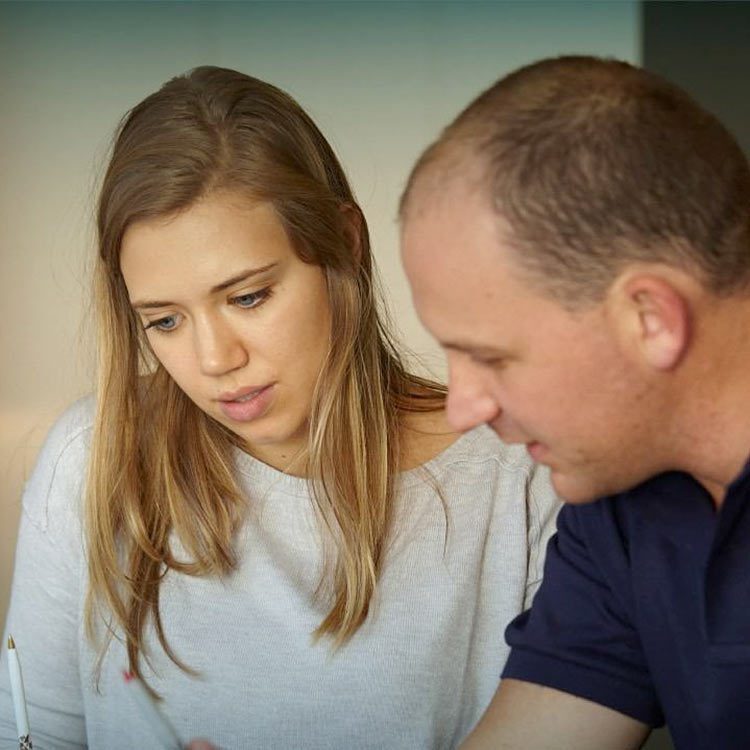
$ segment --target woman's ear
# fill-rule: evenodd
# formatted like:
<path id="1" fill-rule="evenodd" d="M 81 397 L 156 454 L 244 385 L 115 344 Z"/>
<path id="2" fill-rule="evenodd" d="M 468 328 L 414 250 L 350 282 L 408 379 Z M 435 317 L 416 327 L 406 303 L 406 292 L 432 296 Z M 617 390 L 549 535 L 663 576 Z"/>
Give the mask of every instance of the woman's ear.
<path id="1" fill-rule="evenodd" d="M 636 272 L 627 274 L 613 285 L 609 293 L 610 314 L 615 316 L 615 322 L 624 346 L 645 365 L 656 370 L 668 371 L 677 367 L 688 349 L 691 341 L 691 320 L 690 299 L 681 288 L 666 276 L 656 273 Z"/>
<path id="2" fill-rule="evenodd" d="M 363 251 L 362 245 L 363 225 L 364 220 L 361 210 L 355 204 L 347 203 L 342 203 L 340 209 L 343 225 L 343 232 L 348 244 L 352 251 L 355 260 L 357 264 L 361 263 Z"/>

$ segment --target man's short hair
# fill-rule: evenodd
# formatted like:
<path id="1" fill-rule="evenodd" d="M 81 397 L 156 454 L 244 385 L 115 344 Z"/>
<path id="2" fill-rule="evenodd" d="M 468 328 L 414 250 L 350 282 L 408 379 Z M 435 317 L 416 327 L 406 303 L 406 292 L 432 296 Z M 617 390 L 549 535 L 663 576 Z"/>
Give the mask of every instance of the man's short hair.
<path id="1" fill-rule="evenodd" d="M 680 89 L 650 72 L 620 61 L 581 56 L 546 59 L 518 70 L 498 81 L 468 106 L 423 155 L 414 168 L 402 200 L 402 216 L 424 172 L 432 173 L 431 185 L 443 185 L 476 168 L 480 186 L 499 215 L 509 223 L 519 267 L 563 304 L 575 306 L 600 300 L 621 269 L 636 261 L 661 262 L 693 272 L 715 295 L 728 295 L 750 287 L 750 170 L 744 153 L 728 130 Z"/>

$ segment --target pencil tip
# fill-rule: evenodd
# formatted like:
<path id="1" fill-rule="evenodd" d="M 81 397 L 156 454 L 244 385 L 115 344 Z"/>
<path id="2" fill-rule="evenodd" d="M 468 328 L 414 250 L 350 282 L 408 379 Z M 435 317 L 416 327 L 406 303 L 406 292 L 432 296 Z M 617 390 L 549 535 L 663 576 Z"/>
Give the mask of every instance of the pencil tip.
<path id="1" fill-rule="evenodd" d="M 15 649 L 15 644 L 13 640 L 12 636 L 9 635 L 7 645 L 8 649 Z"/>

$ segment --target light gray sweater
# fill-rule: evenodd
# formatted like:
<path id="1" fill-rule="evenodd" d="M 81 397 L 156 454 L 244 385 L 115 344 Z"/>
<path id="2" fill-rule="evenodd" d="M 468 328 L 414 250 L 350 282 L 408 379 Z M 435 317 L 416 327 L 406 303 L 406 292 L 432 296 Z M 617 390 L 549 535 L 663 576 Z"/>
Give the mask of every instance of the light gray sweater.
<path id="1" fill-rule="evenodd" d="M 161 587 L 160 602 L 167 638 L 177 655 L 200 673 L 194 678 L 173 665 L 149 634 L 154 671 L 146 670 L 147 679 L 164 698 L 163 709 L 184 741 L 202 735 L 223 748 L 274 748 L 292 750 L 455 748 L 477 722 L 495 692 L 508 651 L 503 635 L 506 623 L 529 604 L 541 578 L 543 553 L 558 507 L 546 471 L 532 465 L 523 448 L 506 446 L 485 426 L 465 434 L 425 466 L 440 486 L 446 508 L 420 468 L 400 474 L 394 528 L 369 618 L 346 646 L 334 653 L 325 641 L 312 645 L 310 635 L 326 612 L 314 596 L 323 562 L 319 527 L 305 480 L 285 475 L 237 450 L 236 458 L 251 512 L 238 540 L 240 565 L 230 578 L 193 578 L 169 572 Z M 13 634 L 23 668 L 34 749 L 91 747 L 100 750 L 139 750 L 159 747 L 123 684 L 121 671 L 127 662 L 123 645 L 114 641 L 104 658 L 99 694 L 91 682 L 95 654 L 83 632 L 82 613 L 87 581 L 80 513 L 92 414 L 90 400 L 73 405 L 52 429 L 25 490 L 12 593 L 3 646 Z M 0 664 L 0 749 L 18 748 L 6 663 Z"/>

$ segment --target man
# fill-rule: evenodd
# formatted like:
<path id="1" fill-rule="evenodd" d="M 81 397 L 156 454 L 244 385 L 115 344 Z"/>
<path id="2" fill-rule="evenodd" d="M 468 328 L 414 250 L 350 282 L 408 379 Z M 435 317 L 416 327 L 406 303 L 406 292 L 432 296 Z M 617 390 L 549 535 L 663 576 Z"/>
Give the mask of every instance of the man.
<path id="1" fill-rule="evenodd" d="M 549 550 L 544 582 L 531 610 L 511 623 L 506 634 L 513 649 L 495 700 L 465 748 L 635 749 L 665 716 L 678 748 L 724 749 L 750 747 L 750 364 L 750 171 L 745 157 L 726 129 L 681 91 L 655 75 L 618 61 L 570 57 L 542 61 L 508 75 L 474 101 L 417 162 L 402 200 L 403 257 L 419 316 L 447 352 L 450 374 L 448 413 L 454 427 L 464 430 L 487 421 L 505 441 L 525 443 L 533 458 L 549 466 L 556 490 L 567 502 Z"/>

